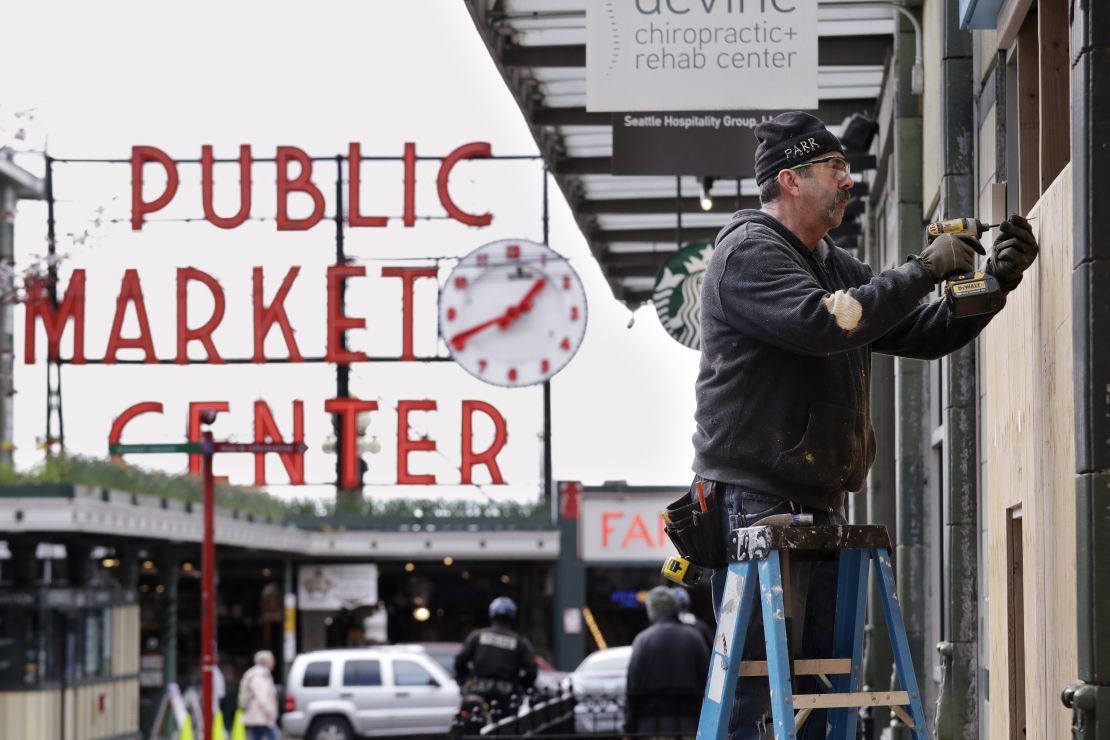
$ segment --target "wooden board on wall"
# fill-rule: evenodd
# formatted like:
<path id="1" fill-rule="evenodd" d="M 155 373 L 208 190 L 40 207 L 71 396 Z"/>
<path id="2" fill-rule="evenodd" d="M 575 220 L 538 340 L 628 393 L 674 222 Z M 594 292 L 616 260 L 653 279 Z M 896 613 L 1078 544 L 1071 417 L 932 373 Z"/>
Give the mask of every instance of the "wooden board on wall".
<path id="1" fill-rule="evenodd" d="M 1008 509 L 1022 506 L 1026 724 L 1029 739 L 1054 740 L 1070 735 L 1070 715 L 1057 698 L 1062 687 L 1076 679 L 1076 622 L 1073 358 L 1071 328 L 1071 260 L 1072 228 L 1071 165 L 1063 170 L 1029 213 L 1042 252 L 1018 289 L 1008 297 L 1007 307 L 983 332 L 983 434 L 988 462 L 985 469 L 985 515 L 987 522 L 987 588 L 990 607 L 985 638 L 988 642 L 991 695 L 989 720 L 992 736 L 1007 737 L 1010 721 L 1004 686 L 1008 686 L 1008 643 L 1006 538 Z"/>

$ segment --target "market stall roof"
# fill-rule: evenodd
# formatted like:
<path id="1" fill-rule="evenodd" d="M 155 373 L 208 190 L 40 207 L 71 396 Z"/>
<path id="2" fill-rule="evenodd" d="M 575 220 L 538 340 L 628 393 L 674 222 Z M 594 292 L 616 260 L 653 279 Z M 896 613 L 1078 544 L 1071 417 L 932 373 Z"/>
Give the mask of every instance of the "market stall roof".
<path id="1" fill-rule="evenodd" d="M 676 251 L 678 243 L 712 241 L 731 213 L 742 207 L 759 207 L 754 179 L 714 179 L 711 186 L 712 208 L 703 212 L 698 195 L 704 183 L 698 176 L 632 176 L 612 174 L 613 114 L 586 111 L 586 0 L 465 0 L 473 21 L 529 125 L 538 146 L 618 300 L 633 307 L 650 300 L 656 274 L 664 260 Z M 892 8 L 822 0 L 818 5 L 818 114 L 835 132 L 851 113 L 874 111 L 895 29 Z M 847 222 L 835 236 L 843 246 L 853 247 L 860 224 Z M 857 195 L 865 194 L 866 183 L 859 184 Z M 850 213 L 861 212 L 858 201 Z"/>

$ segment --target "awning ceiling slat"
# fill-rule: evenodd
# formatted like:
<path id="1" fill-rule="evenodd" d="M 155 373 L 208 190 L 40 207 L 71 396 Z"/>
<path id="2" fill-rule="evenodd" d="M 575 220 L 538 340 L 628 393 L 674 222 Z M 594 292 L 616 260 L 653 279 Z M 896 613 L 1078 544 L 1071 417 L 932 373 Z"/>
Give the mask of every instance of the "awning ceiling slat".
<path id="1" fill-rule="evenodd" d="M 664 259 L 678 247 L 676 177 L 616 176 L 610 174 L 612 147 L 612 114 L 586 111 L 585 48 L 586 0 L 465 0 L 475 24 L 529 124 L 540 150 L 567 200 L 616 297 L 632 306 L 649 300 L 656 272 Z M 850 113 L 873 111 L 889 55 L 895 26 L 892 10 L 878 6 L 843 6 L 835 0 L 818 2 L 819 112 L 835 131 Z M 710 191 L 715 203 L 707 214 L 699 206 L 700 180 L 694 176 L 681 177 L 682 241 L 711 240 L 737 207 L 758 207 L 757 191 L 753 180 L 716 180 Z"/>

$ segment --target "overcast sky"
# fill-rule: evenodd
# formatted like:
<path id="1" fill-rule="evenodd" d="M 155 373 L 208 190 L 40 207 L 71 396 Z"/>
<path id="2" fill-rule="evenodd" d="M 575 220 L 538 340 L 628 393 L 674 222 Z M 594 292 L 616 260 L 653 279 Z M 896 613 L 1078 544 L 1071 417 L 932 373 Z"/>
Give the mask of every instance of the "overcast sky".
<path id="1" fill-rule="evenodd" d="M 37 109 L 31 144 L 46 136 L 54 157 L 129 157 L 132 145 L 154 145 L 176 158 L 199 158 L 201 145 L 212 144 L 218 156 L 237 157 L 240 144 L 250 144 L 256 157 L 272 157 L 277 145 L 294 145 L 317 157 L 346 153 L 349 142 L 360 142 L 364 155 L 400 156 L 405 142 L 415 142 L 418 155 L 441 156 L 467 141 L 489 141 L 495 155 L 536 154 L 534 143 L 461 2 L 453 0 L 407 0 L 403 2 L 257 2 L 189 4 L 46 2 L 8 4 L 0 52 L 0 124 L 16 110 Z M 272 220 L 253 221 L 228 232 L 206 223 L 150 223 L 140 232 L 130 231 L 130 174 L 127 165 L 58 165 L 55 175 L 63 275 L 80 266 L 88 272 L 86 356 L 102 358 L 124 269 L 139 270 L 157 355 L 172 358 L 176 348 L 175 270 L 191 266 L 217 277 L 227 296 L 227 313 L 214 338 L 224 357 L 248 357 L 251 351 L 251 269 L 264 268 L 267 302 L 291 266 L 302 268 L 286 304 L 304 356 L 323 354 L 326 313 L 324 275 L 335 254 L 334 225 L 326 222 L 307 232 L 278 232 Z M 556 479 L 685 485 L 689 476 L 696 353 L 669 339 L 649 307 L 632 314 L 615 300 L 553 183 L 551 245 L 569 259 L 588 289 L 589 323 L 585 342 L 572 363 L 553 380 L 554 474 Z M 63 370 L 67 450 L 102 457 L 113 418 L 135 402 L 163 401 L 165 414 L 141 416 L 128 427 L 124 442 L 180 441 L 189 401 L 227 400 L 232 407 L 214 427 L 217 437 L 250 440 L 255 400 L 268 402 L 281 429 L 290 434 L 293 399 L 304 400 L 309 484 L 334 481 L 334 457 L 320 449 L 331 428 L 323 404 L 335 391 L 333 366 L 276 364 L 263 366 L 83 366 Z M 498 459 L 509 485 L 482 487 L 494 499 L 533 500 L 540 481 L 541 390 L 506 390 L 479 383 L 452 363 L 353 365 L 351 394 L 380 402 L 370 428 L 383 450 L 367 457 L 371 495 L 482 497 L 472 489 L 449 485 L 396 489 L 396 401 L 434 398 L 438 411 L 412 417 L 413 430 L 437 441 L 438 453 L 412 453 L 410 469 L 458 483 L 460 401 L 474 398 L 495 404 L 507 418 L 510 440 Z M 368 329 L 350 333 L 351 345 L 377 355 L 400 352 L 400 281 L 377 278 L 383 265 L 416 265 L 415 258 L 459 256 L 500 237 L 541 239 L 541 163 L 522 161 L 462 164 L 451 178 L 452 191 L 463 208 L 493 213 L 492 226 L 480 230 L 437 218 L 348 233 L 347 253 L 367 267 L 368 277 L 349 283 L 348 314 L 367 317 Z M 45 347 L 40 328 L 38 365 L 23 365 L 23 308 L 14 315 L 17 351 L 15 421 L 16 464 L 29 468 L 42 458 L 34 440 L 45 432 Z M 399 216 L 403 190 L 399 163 L 365 164 L 362 176 L 364 213 Z M 45 207 L 23 201 L 17 220 L 17 261 L 45 252 Z M 436 287 L 423 280 L 415 295 L 416 353 L 436 353 Z M 200 217 L 200 171 L 197 165 L 180 165 L 180 193 L 160 217 Z M 437 163 L 423 162 L 417 168 L 416 210 L 419 216 L 443 217 L 434 188 Z M 274 216 L 274 165 L 255 164 L 252 215 Z M 237 166 L 216 168 L 217 211 L 230 216 L 238 207 Z M 329 495 L 324 485 L 293 488 L 276 458 L 266 466 L 273 494 L 286 497 Z M 239 484 L 253 481 L 253 457 L 225 456 L 215 468 Z M 213 305 L 207 291 L 197 286 L 189 291 L 191 326 L 205 321 Z M 64 236 L 89 228 L 99 207 L 110 220 L 83 246 Z M 325 162 L 312 175 L 332 204 L 336 168 Z M 184 470 L 184 456 L 148 456 L 140 463 L 168 470 Z M 269 354 L 284 356 L 284 345 L 275 329 L 266 343 Z M 124 325 L 124 336 L 136 336 L 134 311 Z"/>

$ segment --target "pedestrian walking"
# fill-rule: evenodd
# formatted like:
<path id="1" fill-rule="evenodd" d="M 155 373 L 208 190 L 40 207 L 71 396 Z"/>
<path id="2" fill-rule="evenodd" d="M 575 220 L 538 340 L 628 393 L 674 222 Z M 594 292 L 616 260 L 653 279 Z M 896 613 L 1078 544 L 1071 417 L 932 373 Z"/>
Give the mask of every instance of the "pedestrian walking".
<path id="1" fill-rule="evenodd" d="M 696 731 L 708 671 L 710 649 L 698 631 L 679 621 L 679 605 L 672 590 L 665 586 L 658 586 L 649 591 L 645 604 L 651 625 L 634 637 L 626 682 L 626 732 L 633 733 L 657 732 L 663 735 L 693 735 Z"/>
<path id="2" fill-rule="evenodd" d="M 701 363 L 696 386 L 694 492 L 700 484 L 722 520 L 722 531 L 750 525 L 770 514 L 812 513 L 815 524 L 845 524 L 845 494 L 861 489 L 876 454 L 869 399 L 871 352 L 928 360 L 943 357 L 972 341 L 996 314 L 956 318 L 945 299 L 925 301 L 949 274 L 973 272 L 977 239 L 943 234 L 902 265 L 877 273 L 831 241 L 827 232 L 840 224 L 854 183 L 842 144 L 819 118 L 798 111 L 781 114 L 756 126 L 755 174 L 762 209 L 740 210 L 719 234 L 704 277 L 701 302 Z M 790 638 L 797 658 L 823 658 L 831 655 L 837 591 L 835 554 L 791 553 L 789 578 L 794 617 Z M 1013 214 L 1005 222 L 983 269 L 995 277 L 1004 295 L 1015 289 L 1039 251 L 1026 219 Z M 766 678 L 741 678 L 729 729 L 732 740 L 770 737 L 770 692 Z M 762 618 L 756 611 L 747 636 L 743 659 L 765 660 Z M 719 611 L 727 573 L 722 542 L 712 562 L 714 605 Z M 825 737 L 825 711 L 816 710 L 799 733 L 799 739 Z M 799 693 L 817 693 L 814 677 L 798 678 Z"/>
<path id="3" fill-rule="evenodd" d="M 277 695 L 272 673 L 275 663 L 274 655 L 269 650 L 261 650 L 254 654 L 254 665 L 245 672 L 241 680 L 238 695 L 238 704 L 242 712 L 242 721 L 246 729 L 249 740 L 277 740 L 279 734 L 277 729 L 278 709 Z"/>

